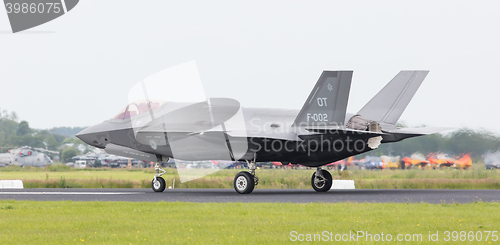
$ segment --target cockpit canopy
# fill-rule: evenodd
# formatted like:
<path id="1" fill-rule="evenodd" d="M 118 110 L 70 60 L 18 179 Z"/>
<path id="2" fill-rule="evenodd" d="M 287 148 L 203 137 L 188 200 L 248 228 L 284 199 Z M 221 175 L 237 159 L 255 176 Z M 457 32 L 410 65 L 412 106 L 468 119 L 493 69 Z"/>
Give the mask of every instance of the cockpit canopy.
<path id="1" fill-rule="evenodd" d="M 122 120 L 127 119 L 136 115 L 137 115 L 157 109 L 165 103 L 164 101 L 155 100 L 151 100 L 147 101 L 143 100 L 144 101 L 139 101 L 133 102 L 128 105 L 123 109 L 116 115 L 112 118 L 114 119 L 118 119 Z"/>

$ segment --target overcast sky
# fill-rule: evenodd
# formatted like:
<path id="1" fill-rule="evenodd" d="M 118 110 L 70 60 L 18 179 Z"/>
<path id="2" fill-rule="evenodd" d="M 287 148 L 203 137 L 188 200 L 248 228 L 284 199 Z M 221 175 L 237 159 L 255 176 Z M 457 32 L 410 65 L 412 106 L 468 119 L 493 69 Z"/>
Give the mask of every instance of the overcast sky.
<path id="1" fill-rule="evenodd" d="M 499 93 L 500 83 L 500 1 L 233 1 L 112 1 L 82 0 L 73 10 L 53 21 L 17 34 L 10 33 L 10 26 L 6 11 L 0 10 L 0 108 L 17 112 L 21 120 L 28 120 L 32 128 L 48 128 L 59 126 L 90 126 L 109 119 L 127 104 L 128 91 L 132 86 L 146 77 L 166 68 L 192 60 L 196 60 L 206 94 L 210 97 L 227 97 L 237 99 L 243 106 L 300 109 L 323 70 L 354 70 L 348 110 L 355 113 L 401 70 L 418 69 L 431 71 L 400 119 L 413 127 L 417 125 L 484 128 L 500 133 Z"/>

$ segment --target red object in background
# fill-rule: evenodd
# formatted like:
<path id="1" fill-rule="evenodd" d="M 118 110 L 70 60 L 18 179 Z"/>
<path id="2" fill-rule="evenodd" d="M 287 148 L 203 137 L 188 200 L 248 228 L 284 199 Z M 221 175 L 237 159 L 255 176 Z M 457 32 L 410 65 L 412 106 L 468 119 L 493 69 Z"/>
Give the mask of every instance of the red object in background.
<path id="1" fill-rule="evenodd" d="M 333 166 L 331 165 L 335 166 L 342 165 L 342 164 L 346 166 L 352 166 L 353 164 L 354 157 L 348 157 L 350 158 L 339 160 L 328 164 L 325 166 Z"/>

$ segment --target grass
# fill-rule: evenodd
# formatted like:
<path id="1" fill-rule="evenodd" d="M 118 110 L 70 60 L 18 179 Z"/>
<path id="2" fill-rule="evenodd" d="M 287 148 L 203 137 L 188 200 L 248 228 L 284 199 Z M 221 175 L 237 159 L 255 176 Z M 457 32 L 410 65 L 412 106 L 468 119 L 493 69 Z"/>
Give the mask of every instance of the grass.
<path id="1" fill-rule="evenodd" d="M 355 182 L 356 188 L 361 189 L 500 189 L 500 179 L 489 179 L 491 178 L 483 179 L 439 179 L 405 179 L 397 180 L 393 179 L 371 180 L 358 180 Z"/>
<path id="2" fill-rule="evenodd" d="M 66 179 L 112 179 L 131 180 L 135 180 L 139 181 L 145 179 L 153 179 L 154 171 L 135 170 L 117 169 L 98 169 L 102 171 L 95 171 L 95 169 L 88 169 L 76 171 L 77 170 L 67 171 L 41 171 L 36 168 L 31 168 L 36 170 L 34 171 L 0 171 L 0 179 L 21 179 L 26 180 L 31 179 L 35 180 L 58 179 L 62 177 Z M 173 171 L 170 171 L 173 177 Z"/>
<path id="3" fill-rule="evenodd" d="M 355 179 L 357 189 L 500 189 L 500 170 L 486 170 L 477 166 L 470 170 L 457 170 L 453 169 L 437 170 L 395 170 L 369 171 L 352 168 L 348 171 L 339 172 L 330 170 L 335 179 Z M 12 167 L 0 168 L 0 179 L 19 179 L 23 180 L 25 188 L 149 188 L 154 174 L 154 169 L 111 169 L 107 168 L 75 169 L 59 165 L 49 167 L 41 168 L 28 168 Z M 314 170 L 272 169 L 258 169 L 257 174 L 259 181 L 257 188 L 290 189 L 294 188 L 301 189 L 309 189 L 311 176 Z M 175 179 L 175 188 L 233 188 L 233 178 L 242 169 L 225 169 L 192 181 L 181 183 L 176 169 L 167 169 L 167 173 L 163 176 L 170 187 Z"/>
<path id="4" fill-rule="evenodd" d="M 349 203 L 317 203 L 301 204 L 279 203 L 224 203 L 110 202 L 76 202 L 68 201 L 46 202 L 24 201 L 0 201 L 0 244 L 192 244 L 282 244 L 291 242 L 291 232 L 295 230 L 299 234 L 321 234 L 325 231 L 335 234 L 363 231 L 372 234 L 390 234 L 396 239 L 397 234 L 422 234 L 422 244 L 437 244 L 428 240 L 428 233 L 439 232 L 439 242 L 443 243 L 445 238 L 444 231 L 465 231 L 482 232 L 485 245 L 486 231 L 498 230 L 500 216 L 492 215 L 500 212 L 500 203 L 441 204 Z M 372 244 L 363 239 L 349 244 Z M 478 242 L 467 242 L 474 245 Z"/>
<path id="5" fill-rule="evenodd" d="M 127 180 L 100 179 L 70 179 L 66 180 L 63 176 L 59 179 L 37 180 L 28 179 L 23 181 L 24 188 L 151 188 L 151 182 L 146 180 L 141 181 Z"/>

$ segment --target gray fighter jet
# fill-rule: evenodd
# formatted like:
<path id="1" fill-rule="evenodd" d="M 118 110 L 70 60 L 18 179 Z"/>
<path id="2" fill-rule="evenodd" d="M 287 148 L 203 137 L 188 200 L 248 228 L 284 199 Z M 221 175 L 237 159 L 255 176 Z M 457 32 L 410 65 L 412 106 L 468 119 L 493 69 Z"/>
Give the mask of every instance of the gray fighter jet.
<path id="1" fill-rule="evenodd" d="M 396 142 L 407 138 L 440 132 L 449 128 L 397 128 L 396 123 L 426 76 L 429 71 L 402 71 L 395 77 L 356 114 L 346 113 L 346 109 L 351 85 L 353 71 L 323 71 L 301 110 L 258 108 L 242 108 L 236 100 L 224 98 L 212 98 L 198 103 L 174 102 L 163 103 L 147 99 L 143 101 L 129 104 L 122 112 L 113 118 L 102 123 L 88 128 L 76 135 L 80 139 L 93 146 L 104 149 L 109 153 L 149 161 L 160 162 L 172 158 L 190 161 L 211 160 L 246 161 L 250 171 L 242 171 L 234 177 L 234 188 L 238 193 L 245 194 L 251 193 L 258 182 L 256 174 L 256 162 L 276 162 L 299 164 L 318 169 L 312 174 L 311 183 L 313 189 L 319 192 L 327 192 L 332 186 L 332 175 L 321 167 L 332 162 L 376 149 L 382 143 Z M 165 188 L 165 180 L 160 177 L 164 172 L 157 163 L 152 185 L 154 192 L 162 192 Z M 238 124 L 233 122 L 238 115 L 240 119 Z"/>
<path id="2" fill-rule="evenodd" d="M 0 166 L 16 165 L 19 166 L 33 166 L 40 167 L 48 165 L 54 162 L 46 155 L 36 150 L 46 151 L 44 149 L 38 148 L 33 149 L 30 147 L 26 146 L 18 148 L 9 150 L 8 153 L 4 153 L 0 154 Z"/>

